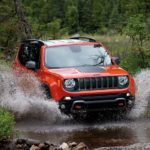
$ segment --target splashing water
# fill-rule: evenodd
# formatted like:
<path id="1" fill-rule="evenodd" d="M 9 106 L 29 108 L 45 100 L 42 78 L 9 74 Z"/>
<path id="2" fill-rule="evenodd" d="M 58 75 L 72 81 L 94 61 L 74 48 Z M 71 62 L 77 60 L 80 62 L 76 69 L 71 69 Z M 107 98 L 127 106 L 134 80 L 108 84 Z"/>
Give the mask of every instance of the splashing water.
<path id="1" fill-rule="evenodd" d="M 14 112 L 13 113 L 17 119 L 26 118 L 33 119 L 45 120 L 45 119 L 52 123 L 53 122 L 57 122 L 55 121 L 60 120 L 61 116 L 60 112 L 56 103 L 52 101 L 46 99 L 43 92 L 40 88 L 40 84 L 39 82 L 33 75 L 29 74 L 24 74 L 19 77 L 14 76 L 10 70 L 4 70 L 0 69 L 0 106 L 5 108 L 12 112 Z"/>
<path id="2" fill-rule="evenodd" d="M 60 121 L 61 119 L 65 117 L 61 115 L 57 105 L 54 101 L 46 100 L 42 90 L 39 87 L 40 84 L 38 80 L 33 75 L 29 74 L 24 74 L 19 77 L 14 76 L 12 73 L 11 69 L 6 68 L 8 69 L 6 70 L 3 66 L 3 69 L 0 65 L 0 106 L 6 108 L 11 111 L 15 114 L 16 118 L 34 118 L 43 120 L 47 119 L 50 123 L 55 122 L 58 120 Z M 131 112 L 129 116 L 133 118 L 137 118 L 143 116 L 143 115 L 147 109 L 148 105 L 148 100 L 150 100 L 150 70 L 146 69 L 135 75 L 135 81 L 137 86 L 136 97 L 135 107 L 134 108 Z"/>
<path id="3" fill-rule="evenodd" d="M 137 88 L 136 91 L 136 95 L 135 106 L 131 112 L 130 115 L 130 117 L 136 118 L 143 117 L 146 112 L 149 109 L 148 106 L 150 99 L 150 70 L 148 69 L 144 69 L 146 70 L 141 70 L 141 72 L 136 74 L 135 76 L 136 88 Z"/>

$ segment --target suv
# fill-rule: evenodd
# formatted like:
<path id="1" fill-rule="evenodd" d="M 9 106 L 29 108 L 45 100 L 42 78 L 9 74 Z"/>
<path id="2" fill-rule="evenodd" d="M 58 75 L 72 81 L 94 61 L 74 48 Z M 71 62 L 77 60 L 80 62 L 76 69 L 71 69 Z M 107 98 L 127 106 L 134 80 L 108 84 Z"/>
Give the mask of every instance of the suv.
<path id="1" fill-rule="evenodd" d="M 93 39 L 84 37 L 79 37 L 75 38 L 61 40 L 49 40 L 45 41 L 34 39 L 29 39 L 22 42 L 19 47 L 17 55 L 13 64 L 13 67 L 15 70 L 19 68 L 22 70 L 34 72 L 42 84 L 47 93 L 47 96 L 57 102 L 61 111 L 62 112 L 68 115 L 77 116 L 80 114 L 89 114 L 91 113 L 96 114 L 103 111 L 108 112 L 112 111 L 119 112 L 125 112 L 129 111 L 133 107 L 135 98 L 135 85 L 134 80 L 129 73 L 118 66 L 120 60 L 116 57 L 111 57 L 108 52 L 106 48 L 100 43 Z"/>

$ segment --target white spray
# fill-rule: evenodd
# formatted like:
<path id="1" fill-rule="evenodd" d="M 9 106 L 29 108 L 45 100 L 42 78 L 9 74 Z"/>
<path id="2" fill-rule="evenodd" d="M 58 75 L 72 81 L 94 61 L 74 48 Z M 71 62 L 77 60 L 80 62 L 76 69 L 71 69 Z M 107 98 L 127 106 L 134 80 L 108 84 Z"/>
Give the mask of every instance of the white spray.
<path id="1" fill-rule="evenodd" d="M 131 117 L 136 118 L 143 117 L 145 113 L 149 109 L 148 106 L 148 105 L 150 101 L 150 70 L 148 69 L 144 69 L 146 70 L 141 70 L 141 72 L 136 74 L 135 76 L 136 88 L 136 95 L 135 106 L 131 112 L 130 115 Z"/>
<path id="2" fill-rule="evenodd" d="M 26 74 L 22 75 L 19 77 L 14 76 L 11 71 L 11 68 L 6 70 L 0 66 L 0 106 L 4 107 L 11 111 L 15 114 L 16 118 L 26 118 L 24 117 L 42 119 L 40 120 L 46 119 L 50 121 L 48 122 L 56 122 L 57 120 L 61 120 L 62 116 L 59 111 L 58 106 L 55 102 L 48 100 L 45 99 L 43 93 L 39 87 L 39 82 L 34 76 L 30 74 Z M 146 69 L 135 75 L 135 80 L 137 88 L 136 95 L 136 100 L 134 109 L 130 112 L 130 117 L 137 118 L 143 116 L 143 115 L 147 109 L 148 103 L 150 99 L 150 70 Z"/>
<path id="3" fill-rule="evenodd" d="M 58 106 L 55 102 L 48 100 L 45 97 L 42 90 L 39 88 L 40 83 L 39 82 L 33 75 L 29 74 L 24 74 L 19 77 L 14 76 L 10 70 L 10 69 L 6 71 L 0 69 L 0 106 L 6 108 L 14 114 L 17 119 L 20 118 L 37 119 L 41 120 L 45 119 L 52 123 L 58 121 L 56 120 L 60 120 L 61 116 Z"/>

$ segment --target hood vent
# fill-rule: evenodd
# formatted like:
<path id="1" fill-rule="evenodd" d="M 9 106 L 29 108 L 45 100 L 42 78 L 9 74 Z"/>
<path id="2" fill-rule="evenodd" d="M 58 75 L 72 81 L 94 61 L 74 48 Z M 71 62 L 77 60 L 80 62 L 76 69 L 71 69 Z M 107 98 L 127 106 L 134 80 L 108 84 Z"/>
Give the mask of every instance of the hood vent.
<path id="1" fill-rule="evenodd" d="M 106 70 L 97 66 L 85 66 L 83 67 L 76 67 L 77 70 L 83 73 L 94 73 L 103 72 Z"/>

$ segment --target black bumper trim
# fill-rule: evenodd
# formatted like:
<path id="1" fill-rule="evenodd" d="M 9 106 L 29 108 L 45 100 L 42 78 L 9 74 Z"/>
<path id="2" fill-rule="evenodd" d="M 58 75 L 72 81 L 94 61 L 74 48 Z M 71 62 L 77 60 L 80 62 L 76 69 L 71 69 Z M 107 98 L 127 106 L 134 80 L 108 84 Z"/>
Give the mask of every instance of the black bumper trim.
<path id="1" fill-rule="evenodd" d="M 97 112 L 113 110 L 127 110 L 132 108 L 134 104 L 134 103 L 135 97 L 132 96 L 128 97 L 127 98 L 126 93 L 117 93 L 119 94 L 115 94 L 99 95 L 94 95 L 84 96 L 72 97 L 72 100 L 61 100 L 59 103 L 59 107 L 61 111 L 62 112 L 66 114 L 77 113 L 81 111 L 90 112 Z M 133 103 L 133 105 L 130 105 L 129 107 L 128 102 L 130 99 Z M 61 106 L 63 105 L 65 106 L 62 110 Z M 76 107 L 74 106 L 77 105 Z M 118 104 L 119 103 L 121 104 Z"/>
<path id="2" fill-rule="evenodd" d="M 90 111 L 95 111 L 108 110 L 112 110 L 125 109 L 126 107 L 126 102 L 125 98 L 116 98 L 118 99 L 111 100 L 107 100 L 107 103 L 106 100 L 96 101 L 88 101 L 80 100 L 74 101 L 71 108 L 71 112 L 73 113 L 81 111 L 89 112 Z M 105 107 L 107 108 L 103 107 L 105 108 L 99 108 L 101 107 L 98 108 L 94 107 L 93 109 L 89 106 L 96 105 L 98 106 L 100 104 L 104 104 L 109 105 L 107 104 L 112 104 L 112 108 L 110 107 L 111 108 Z M 80 110 L 74 108 L 76 104 L 84 106 L 84 108 L 78 109 Z M 123 102 L 124 105 L 121 107 L 117 107 L 117 103 L 119 102 Z M 113 107 L 113 103 L 116 107 L 115 108 Z"/>

